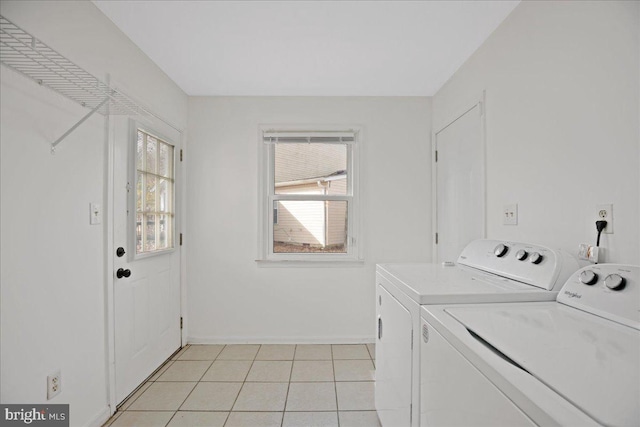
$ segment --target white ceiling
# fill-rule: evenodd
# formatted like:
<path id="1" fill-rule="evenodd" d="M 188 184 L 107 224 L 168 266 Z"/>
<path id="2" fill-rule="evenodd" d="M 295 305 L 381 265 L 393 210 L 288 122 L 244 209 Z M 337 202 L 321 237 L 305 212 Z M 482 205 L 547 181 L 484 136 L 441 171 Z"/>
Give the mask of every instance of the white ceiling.
<path id="1" fill-rule="evenodd" d="M 151 1 L 112 1 L 94 0 L 95 4 L 172 79 L 189 95 L 278 96 L 431 96 L 440 88 L 517 5 L 518 1 Z"/>

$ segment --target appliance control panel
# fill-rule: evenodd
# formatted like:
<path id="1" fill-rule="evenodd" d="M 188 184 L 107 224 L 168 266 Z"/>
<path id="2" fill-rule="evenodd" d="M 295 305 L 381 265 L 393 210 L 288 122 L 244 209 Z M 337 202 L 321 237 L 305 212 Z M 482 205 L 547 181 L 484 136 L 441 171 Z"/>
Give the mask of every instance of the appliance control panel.
<path id="1" fill-rule="evenodd" d="M 579 267 L 576 259 L 564 251 L 551 249 L 543 246 L 533 244 L 482 239 L 473 241 L 466 246 L 456 262 L 461 264 L 545 289 L 558 291 L 570 275 L 576 271 Z"/>
<path id="2" fill-rule="evenodd" d="M 640 266 L 617 264 L 597 264 L 580 269 L 569 278 L 558 295 L 557 300 L 559 302 L 626 325 L 640 330 Z"/>

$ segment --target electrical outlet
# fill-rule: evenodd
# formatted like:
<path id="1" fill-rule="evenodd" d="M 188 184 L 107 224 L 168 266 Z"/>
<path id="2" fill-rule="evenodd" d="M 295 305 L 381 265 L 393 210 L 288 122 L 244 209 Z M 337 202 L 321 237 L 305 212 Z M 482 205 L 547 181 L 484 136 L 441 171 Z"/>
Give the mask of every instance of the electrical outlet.
<path id="1" fill-rule="evenodd" d="M 47 377 L 47 400 L 50 400 L 61 392 L 61 372 L 62 371 L 58 370 Z"/>
<path id="2" fill-rule="evenodd" d="M 608 222 L 602 233 L 611 234 L 613 233 L 613 215 L 612 204 L 602 204 L 600 205 L 596 205 L 595 221 L 604 220 Z"/>
<path id="3" fill-rule="evenodd" d="M 503 225 L 518 225 L 518 215 L 517 204 L 508 204 L 504 205 L 503 214 Z"/>

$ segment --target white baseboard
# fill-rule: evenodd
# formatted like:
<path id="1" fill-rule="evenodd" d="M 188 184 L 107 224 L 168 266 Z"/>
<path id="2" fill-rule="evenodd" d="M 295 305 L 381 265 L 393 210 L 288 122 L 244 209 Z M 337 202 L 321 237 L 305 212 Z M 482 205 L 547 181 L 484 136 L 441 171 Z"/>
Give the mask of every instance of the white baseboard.
<path id="1" fill-rule="evenodd" d="M 358 336 L 342 337 L 338 336 L 324 337 L 312 337 L 308 336 L 292 337 L 267 337 L 263 336 L 257 337 L 219 337 L 187 336 L 187 344 L 352 344 L 375 343 L 375 337 L 373 336 Z"/>
<path id="2" fill-rule="evenodd" d="M 105 408 L 101 411 L 91 420 L 85 425 L 88 427 L 101 427 L 111 416 L 111 412 L 109 406 L 105 406 Z"/>

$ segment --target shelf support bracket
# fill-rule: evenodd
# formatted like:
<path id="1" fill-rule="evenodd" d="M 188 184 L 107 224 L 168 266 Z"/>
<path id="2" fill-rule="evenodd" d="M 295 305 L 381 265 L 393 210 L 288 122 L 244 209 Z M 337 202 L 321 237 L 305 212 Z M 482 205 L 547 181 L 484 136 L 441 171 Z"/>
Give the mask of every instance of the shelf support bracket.
<path id="1" fill-rule="evenodd" d="M 103 105 L 109 101 L 110 97 L 105 97 L 105 99 L 101 102 L 93 109 L 88 113 L 73 126 L 66 132 L 54 142 L 51 145 L 51 153 L 55 155 L 55 150 L 57 145 L 61 142 L 78 127 L 89 118 L 99 110 Z"/>

